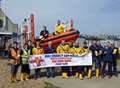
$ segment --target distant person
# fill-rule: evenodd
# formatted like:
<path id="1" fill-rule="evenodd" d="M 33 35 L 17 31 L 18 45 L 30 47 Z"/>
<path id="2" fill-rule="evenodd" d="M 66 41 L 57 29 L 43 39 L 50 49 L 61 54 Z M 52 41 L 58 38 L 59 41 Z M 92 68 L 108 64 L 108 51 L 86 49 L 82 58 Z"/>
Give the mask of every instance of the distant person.
<path id="1" fill-rule="evenodd" d="M 48 31 L 46 26 L 43 26 L 43 29 L 40 33 L 40 39 L 42 40 L 47 39 L 49 35 L 49 31 Z"/>
<path id="2" fill-rule="evenodd" d="M 9 59 L 8 48 L 9 50 L 9 43 L 7 41 L 5 44 L 4 57 L 8 59 Z"/>
<path id="3" fill-rule="evenodd" d="M 9 61 L 11 57 L 10 53 L 12 52 L 10 50 L 12 49 L 12 45 L 11 43 L 8 47 L 8 59 Z"/>
<path id="4" fill-rule="evenodd" d="M 64 32 L 65 31 L 65 27 L 63 23 L 62 24 L 60 20 L 58 20 L 57 25 L 55 27 L 55 33 L 54 31 L 53 35 L 58 35 Z"/>
<path id="5" fill-rule="evenodd" d="M 54 79 L 55 75 L 55 68 L 53 67 L 47 67 L 46 70 L 46 74 L 48 78 L 51 77 L 53 77 Z M 55 53 L 55 49 L 52 45 L 52 42 L 48 42 L 48 46 L 45 50 L 46 55 L 47 54 L 50 54 Z"/>
<path id="6" fill-rule="evenodd" d="M 33 45 L 32 41 L 30 40 L 28 40 L 28 48 L 30 51 L 30 55 L 32 55 L 32 50 L 34 46 Z"/>

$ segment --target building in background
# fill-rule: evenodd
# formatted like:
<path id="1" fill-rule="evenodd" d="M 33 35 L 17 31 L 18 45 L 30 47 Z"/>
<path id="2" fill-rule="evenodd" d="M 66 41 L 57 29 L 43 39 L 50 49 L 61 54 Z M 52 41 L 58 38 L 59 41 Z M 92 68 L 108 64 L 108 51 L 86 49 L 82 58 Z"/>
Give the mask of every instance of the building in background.
<path id="1" fill-rule="evenodd" d="M 18 24 L 13 23 L 11 20 L 10 18 L 9 20 L 9 16 L 8 18 L 4 12 L 3 12 L 1 8 L 0 9 L 0 49 L 2 50 L 8 48 L 9 45 L 13 43 L 13 41 L 16 41 L 17 40 L 18 28 Z"/>
<path id="2" fill-rule="evenodd" d="M 120 35 L 106 34 L 94 35 L 90 34 L 92 35 L 84 34 L 80 34 L 80 37 L 77 39 L 80 41 L 80 45 L 83 46 L 83 43 L 86 42 L 88 43 L 88 47 L 89 46 L 92 44 L 93 40 L 99 40 L 103 45 L 103 43 L 107 43 L 109 41 L 115 44 L 116 47 L 120 47 Z"/>

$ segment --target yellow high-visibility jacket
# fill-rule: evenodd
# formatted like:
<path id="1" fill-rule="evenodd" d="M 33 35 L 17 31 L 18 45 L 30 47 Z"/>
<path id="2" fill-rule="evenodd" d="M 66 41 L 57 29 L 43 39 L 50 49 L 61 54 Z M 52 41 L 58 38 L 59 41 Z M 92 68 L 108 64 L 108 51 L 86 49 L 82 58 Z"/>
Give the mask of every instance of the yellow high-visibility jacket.
<path id="1" fill-rule="evenodd" d="M 44 49 L 40 47 L 41 48 L 34 48 L 32 49 L 32 53 L 35 55 L 44 54 Z"/>
<path id="2" fill-rule="evenodd" d="M 69 51 L 69 53 L 76 54 L 80 54 L 84 53 L 84 49 L 81 47 L 72 47 Z"/>
<path id="3" fill-rule="evenodd" d="M 120 48 L 118 48 L 118 52 L 120 56 Z"/>
<path id="4" fill-rule="evenodd" d="M 83 48 L 84 52 L 89 52 L 89 48 Z"/>
<path id="5" fill-rule="evenodd" d="M 58 25 L 56 25 L 55 30 L 56 33 L 60 34 L 64 32 L 65 26 L 62 24 Z"/>
<path id="6" fill-rule="evenodd" d="M 61 44 L 57 47 L 56 52 L 59 53 L 69 53 L 70 46 L 68 45 L 70 44 Z"/>

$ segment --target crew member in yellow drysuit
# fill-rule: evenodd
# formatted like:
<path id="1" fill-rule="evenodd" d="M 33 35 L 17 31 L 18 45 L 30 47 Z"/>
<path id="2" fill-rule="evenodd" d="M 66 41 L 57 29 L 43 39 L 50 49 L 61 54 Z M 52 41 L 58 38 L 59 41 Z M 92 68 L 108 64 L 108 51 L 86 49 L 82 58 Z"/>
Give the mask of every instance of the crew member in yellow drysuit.
<path id="1" fill-rule="evenodd" d="M 45 54 L 44 53 L 44 49 L 40 46 L 40 42 L 38 41 L 37 40 L 35 46 L 32 50 L 32 54 L 35 55 Z M 34 73 L 35 80 L 40 77 L 40 69 L 38 68 L 35 69 L 35 75 Z M 38 60 L 37 61 L 38 63 Z"/>
<path id="2" fill-rule="evenodd" d="M 56 52 L 59 53 L 68 53 L 70 48 L 69 43 L 68 43 L 63 40 L 62 40 L 61 44 L 57 47 Z M 64 78 L 68 78 L 69 68 L 68 66 L 64 66 L 66 67 L 62 67 L 62 77 Z"/>
<path id="3" fill-rule="evenodd" d="M 65 28 L 64 24 L 61 23 L 60 20 L 58 20 L 57 25 L 55 27 L 55 33 L 52 34 L 54 35 L 58 35 L 64 32 Z"/>
<path id="4" fill-rule="evenodd" d="M 80 54 L 84 53 L 84 49 L 81 47 L 80 47 L 78 42 L 74 43 L 72 48 L 70 49 L 69 53 L 76 54 Z M 83 79 L 83 75 L 82 74 L 83 70 L 82 72 L 83 68 L 82 66 L 73 66 L 73 70 L 75 70 L 75 75 L 76 73 L 75 77 L 79 77 L 82 81 Z"/>

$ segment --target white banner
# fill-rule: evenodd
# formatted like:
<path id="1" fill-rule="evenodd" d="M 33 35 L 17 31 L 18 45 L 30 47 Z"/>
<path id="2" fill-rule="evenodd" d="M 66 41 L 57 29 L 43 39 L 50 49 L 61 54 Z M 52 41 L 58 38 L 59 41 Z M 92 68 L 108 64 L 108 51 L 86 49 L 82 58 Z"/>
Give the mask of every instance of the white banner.
<path id="1" fill-rule="evenodd" d="M 84 65 L 92 65 L 92 54 L 90 51 L 90 53 L 79 55 L 81 54 L 69 54 L 65 53 L 63 54 L 59 54 L 53 53 L 55 54 L 50 54 L 36 55 L 31 55 L 29 58 L 29 63 L 30 69 L 40 68 L 47 67 L 51 67 L 66 66 L 76 66 L 81 65 L 79 66 Z"/>

